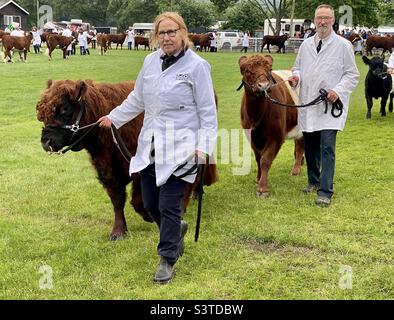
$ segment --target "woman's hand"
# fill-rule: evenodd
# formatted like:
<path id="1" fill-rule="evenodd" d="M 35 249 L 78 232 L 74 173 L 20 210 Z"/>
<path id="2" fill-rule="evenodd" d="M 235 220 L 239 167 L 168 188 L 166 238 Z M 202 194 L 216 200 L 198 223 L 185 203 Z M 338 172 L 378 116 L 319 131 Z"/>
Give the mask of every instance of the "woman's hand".
<path id="1" fill-rule="evenodd" d="M 112 121 L 106 116 L 103 117 L 98 120 L 99 126 L 99 127 L 104 128 L 111 128 L 112 124 Z"/>
<path id="2" fill-rule="evenodd" d="M 196 149 L 195 154 L 197 158 L 197 163 L 200 164 L 205 164 L 207 163 L 207 159 L 208 155 L 203 152 L 199 151 L 200 150 L 197 150 Z"/>

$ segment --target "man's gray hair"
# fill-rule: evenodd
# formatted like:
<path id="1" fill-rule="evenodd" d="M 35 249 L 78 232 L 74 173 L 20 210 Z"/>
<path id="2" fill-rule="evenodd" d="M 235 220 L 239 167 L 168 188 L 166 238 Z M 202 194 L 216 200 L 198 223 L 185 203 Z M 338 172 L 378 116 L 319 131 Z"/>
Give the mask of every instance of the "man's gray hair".
<path id="1" fill-rule="evenodd" d="M 324 8 L 329 9 L 331 10 L 334 18 L 335 18 L 335 12 L 334 8 L 330 5 L 326 4 L 322 4 L 318 6 L 315 11 L 315 14 L 316 16 L 316 12 L 320 9 Z"/>

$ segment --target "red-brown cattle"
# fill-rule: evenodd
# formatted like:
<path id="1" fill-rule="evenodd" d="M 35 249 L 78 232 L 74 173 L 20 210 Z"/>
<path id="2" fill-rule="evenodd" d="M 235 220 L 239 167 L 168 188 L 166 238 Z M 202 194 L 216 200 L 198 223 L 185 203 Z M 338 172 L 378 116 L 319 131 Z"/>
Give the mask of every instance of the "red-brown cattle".
<path id="1" fill-rule="evenodd" d="M 67 57 L 67 47 L 75 41 L 75 37 L 66 37 L 61 35 L 51 34 L 47 39 L 47 48 L 46 54 L 50 57 L 48 58 L 52 59 L 52 52 L 57 48 L 62 50 L 63 52 L 63 58 L 66 59 Z"/>
<path id="2" fill-rule="evenodd" d="M 302 138 L 302 134 L 298 130 L 298 111 L 294 108 L 284 108 L 274 104 L 268 98 L 266 94 L 267 90 L 272 98 L 282 103 L 294 105 L 296 102 L 287 86 L 278 75 L 272 72 L 273 60 L 271 56 L 254 55 L 249 57 L 244 56 L 240 58 L 239 62 L 245 90 L 241 107 L 241 123 L 243 128 L 247 130 L 251 130 L 251 145 L 254 152 L 258 168 L 257 181 L 257 195 L 263 198 L 269 196 L 268 174 L 272 164 L 286 138 L 291 138 L 295 139 L 295 163 L 291 172 L 292 176 L 300 174 L 304 151 L 304 143 Z"/>
<path id="3" fill-rule="evenodd" d="M 126 34 L 119 34 L 115 35 L 108 35 L 108 48 L 111 49 L 112 49 L 111 44 L 114 43 L 116 44 L 116 49 L 117 51 L 119 44 L 121 47 L 121 51 L 123 48 L 123 43 L 124 43 L 126 38 Z"/>
<path id="4" fill-rule="evenodd" d="M 100 51 L 101 55 L 103 55 L 107 53 L 108 46 L 107 48 L 108 42 L 108 35 L 100 33 L 97 36 L 97 43 L 100 47 Z"/>
<path id="5" fill-rule="evenodd" d="M 135 36 L 134 41 L 134 49 L 138 51 L 139 49 L 139 45 L 144 46 L 145 50 L 150 50 L 150 43 L 149 38 L 141 36 Z"/>
<path id="6" fill-rule="evenodd" d="M 126 200 L 126 187 L 131 181 L 132 187 L 131 203 L 137 213 L 141 215 L 144 220 L 149 222 L 153 221 L 144 208 L 141 191 L 140 174 L 129 175 L 129 164 L 122 155 L 114 143 L 111 131 L 94 127 L 82 140 L 78 141 L 86 132 L 85 130 L 74 134 L 71 130 L 64 129 L 64 126 L 72 125 L 81 113 L 80 127 L 95 123 L 100 117 L 108 114 L 113 108 L 121 104 L 127 97 L 134 87 L 134 82 L 129 82 L 114 84 L 103 84 L 85 81 L 61 80 L 54 82 L 50 81 L 37 106 L 37 117 L 45 126 L 42 132 L 41 142 L 45 151 L 56 152 L 77 142 L 71 150 L 77 152 L 86 149 L 90 155 L 91 161 L 97 172 L 99 180 L 106 190 L 113 204 L 115 219 L 110 239 L 115 240 L 122 239 L 127 233 L 127 226 L 124 211 Z M 144 114 L 142 114 L 122 127 L 118 131 L 130 153 L 135 156 L 140 131 L 143 123 Z M 216 165 L 209 165 L 205 171 L 204 180 L 207 186 L 218 180 Z M 193 185 L 189 185 L 183 201 L 183 212 L 186 211 L 191 195 L 199 180 L 199 177 Z"/>
<path id="7" fill-rule="evenodd" d="M 12 63 L 13 61 L 11 51 L 15 49 L 15 50 L 19 51 L 21 60 L 24 62 L 28 61 L 27 60 L 27 52 L 30 51 L 30 45 L 33 38 L 33 37 L 32 33 L 28 33 L 26 36 L 22 37 L 17 37 L 6 34 L 3 35 L 2 39 L 4 54 L 4 60 L 5 64 L 9 59 Z"/>
<path id="8" fill-rule="evenodd" d="M 366 54 L 368 55 L 372 55 L 372 49 L 375 48 L 379 49 L 383 49 L 383 54 L 387 51 L 392 52 L 392 48 L 394 47 L 394 37 L 386 37 L 374 35 L 373 36 L 369 36 L 366 42 Z"/>

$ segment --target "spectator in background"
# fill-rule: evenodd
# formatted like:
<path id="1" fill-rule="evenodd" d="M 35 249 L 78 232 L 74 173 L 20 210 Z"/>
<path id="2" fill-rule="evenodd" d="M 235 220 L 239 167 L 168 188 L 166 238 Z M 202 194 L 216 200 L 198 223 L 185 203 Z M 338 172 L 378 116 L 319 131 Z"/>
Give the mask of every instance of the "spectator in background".
<path id="1" fill-rule="evenodd" d="M 12 31 L 10 35 L 12 36 L 19 37 L 23 37 L 25 36 L 24 32 L 21 28 L 19 24 L 18 24 L 13 31 Z"/>
<path id="2" fill-rule="evenodd" d="M 94 26 L 92 26 L 90 30 L 90 32 L 92 36 L 92 49 L 96 49 L 97 39 L 97 32 Z"/>
<path id="3" fill-rule="evenodd" d="M 244 34 L 242 42 L 243 49 L 242 47 L 241 52 L 243 52 L 247 53 L 248 52 L 249 44 L 250 46 L 249 42 L 250 38 L 249 36 L 249 32 L 248 34 L 247 30 Z"/>
<path id="4" fill-rule="evenodd" d="M 34 27 L 32 28 L 33 40 L 33 45 L 35 53 L 35 54 L 39 54 L 42 40 L 41 42 L 41 37 L 36 27 Z"/>
<path id="5" fill-rule="evenodd" d="M 218 47 L 217 38 L 217 34 L 216 30 L 211 33 L 210 34 L 210 52 L 217 52 L 217 45 Z"/>
<path id="6" fill-rule="evenodd" d="M 128 46 L 128 50 L 132 50 L 132 46 L 134 42 L 135 34 L 135 33 L 132 27 L 129 27 L 129 30 L 127 30 L 127 38 Z"/>
<path id="7" fill-rule="evenodd" d="M 73 36 L 72 34 L 72 30 L 71 32 L 70 26 L 66 26 L 66 28 L 62 31 L 62 35 L 66 37 L 71 37 Z M 73 47 L 72 43 L 67 47 L 66 52 L 67 50 L 67 56 L 71 56 L 70 55 L 72 51 Z"/>

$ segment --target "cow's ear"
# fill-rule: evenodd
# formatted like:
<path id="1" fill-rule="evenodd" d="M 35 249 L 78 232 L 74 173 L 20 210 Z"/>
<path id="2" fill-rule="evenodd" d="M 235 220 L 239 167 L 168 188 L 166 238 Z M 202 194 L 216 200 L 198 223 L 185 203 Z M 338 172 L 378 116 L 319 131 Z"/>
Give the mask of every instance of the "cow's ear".
<path id="1" fill-rule="evenodd" d="M 363 55 L 362 58 L 363 62 L 367 65 L 370 65 L 370 60 L 367 56 Z"/>
<path id="2" fill-rule="evenodd" d="M 268 55 L 264 56 L 267 61 L 268 61 L 271 66 L 271 70 L 272 69 L 273 63 L 273 59 L 271 55 Z"/>
<path id="3" fill-rule="evenodd" d="M 246 56 L 242 56 L 241 58 L 240 56 L 239 63 L 240 66 L 244 63 L 247 58 Z"/>
<path id="4" fill-rule="evenodd" d="M 87 88 L 88 86 L 86 82 L 81 80 L 76 83 L 76 94 L 77 92 L 76 100 L 79 102 L 83 99 L 87 91 Z"/>
<path id="5" fill-rule="evenodd" d="M 47 89 L 48 89 L 52 86 L 53 82 L 53 80 L 49 79 L 47 82 Z"/>

